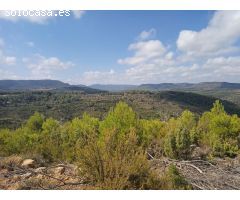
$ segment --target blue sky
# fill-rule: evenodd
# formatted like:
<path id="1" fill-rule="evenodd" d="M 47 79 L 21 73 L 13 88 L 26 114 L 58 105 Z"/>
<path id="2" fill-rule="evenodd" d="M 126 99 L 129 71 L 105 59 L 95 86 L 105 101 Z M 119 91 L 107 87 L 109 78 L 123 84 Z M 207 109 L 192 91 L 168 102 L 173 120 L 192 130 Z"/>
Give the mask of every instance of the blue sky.
<path id="1" fill-rule="evenodd" d="M 96 83 L 109 84 L 136 84 L 147 83 L 180 82 L 223 81 L 240 82 L 240 56 L 239 52 L 240 34 L 240 11 L 234 11 L 116 11 L 73 11 L 69 17 L 5 17 L 3 11 L 0 15 L 0 79 L 56 79 L 75 84 L 92 84 Z"/>

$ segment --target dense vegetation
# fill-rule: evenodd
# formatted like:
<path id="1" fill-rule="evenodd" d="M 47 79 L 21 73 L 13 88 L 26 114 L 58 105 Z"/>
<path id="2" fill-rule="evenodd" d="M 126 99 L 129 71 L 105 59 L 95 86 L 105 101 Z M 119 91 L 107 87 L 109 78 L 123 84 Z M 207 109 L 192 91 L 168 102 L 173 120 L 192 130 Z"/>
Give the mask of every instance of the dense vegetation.
<path id="1" fill-rule="evenodd" d="M 17 128 L 27 121 L 28 118 L 36 111 L 43 114 L 47 117 L 52 117 L 63 123 L 76 117 L 81 117 L 85 111 L 94 117 L 102 119 L 107 115 L 108 110 L 118 102 L 123 101 L 132 107 L 141 119 L 154 119 L 167 120 L 172 117 L 177 117 L 186 109 L 198 114 L 200 114 L 210 109 L 216 98 L 209 97 L 192 93 L 167 91 L 161 92 L 141 92 L 137 91 L 116 93 L 93 93 L 77 91 L 26 91 L 22 92 L 4 92 L 0 93 L 0 128 Z M 227 113 L 234 114 L 240 114 L 240 107 L 239 107 L 232 103 L 227 101 L 222 101 Z"/>
<path id="2" fill-rule="evenodd" d="M 191 159 L 193 149 L 199 146 L 202 150 L 201 158 L 208 159 L 215 157 L 234 157 L 239 153 L 240 145 L 240 118 L 236 115 L 230 115 L 226 113 L 222 104 L 217 100 L 210 111 L 204 112 L 201 116 L 197 116 L 193 113 L 187 110 L 183 112 L 179 117 L 172 118 L 166 121 L 161 121 L 157 119 L 140 119 L 138 115 L 124 102 L 120 102 L 113 108 L 111 108 L 107 115 L 102 119 L 92 117 L 86 113 L 81 117 L 63 123 L 51 118 L 47 118 L 37 112 L 27 120 L 25 124 L 15 130 L 3 129 L 0 132 L 0 156 L 8 156 L 14 154 L 20 154 L 34 156 L 39 156 L 50 162 L 60 161 L 64 161 L 77 164 L 81 170 L 79 172 L 92 184 L 97 188 L 108 189 L 186 189 L 190 188 L 175 168 L 172 165 L 168 170 L 161 174 L 157 173 L 150 168 L 147 154 L 157 158 L 162 157 L 167 157 L 177 159 Z"/>

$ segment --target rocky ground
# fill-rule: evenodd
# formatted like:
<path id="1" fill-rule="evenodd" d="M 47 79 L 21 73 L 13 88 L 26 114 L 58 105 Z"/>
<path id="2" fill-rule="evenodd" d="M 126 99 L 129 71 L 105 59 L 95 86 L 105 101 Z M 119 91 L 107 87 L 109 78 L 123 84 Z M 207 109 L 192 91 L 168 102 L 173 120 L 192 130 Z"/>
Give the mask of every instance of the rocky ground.
<path id="1" fill-rule="evenodd" d="M 42 163 L 37 163 L 35 160 L 29 159 L 22 160 L 21 157 L 16 156 L 12 156 L 7 158 L 2 158 L 0 161 L 0 189 L 14 189 L 12 190 L 19 189 L 85 189 L 89 186 L 82 180 L 82 178 L 78 176 L 78 170 L 76 166 L 69 164 L 59 164 L 47 166 L 42 166 Z"/>
<path id="2" fill-rule="evenodd" d="M 48 165 L 42 162 L 31 159 L 23 159 L 18 156 L 11 156 L 6 158 L 0 158 L 0 188 L 5 190 L 10 189 L 42 189 L 40 190 L 49 189 L 66 189 L 70 190 L 77 189 L 94 189 L 84 181 L 84 178 L 78 176 L 78 168 L 74 165 L 65 163 Z M 150 162 L 152 169 L 161 173 L 170 165 L 175 165 L 186 180 L 195 189 L 205 190 L 214 189 L 231 189 L 236 190 L 240 189 L 240 158 L 230 159 L 213 159 L 211 162 L 209 161 L 197 159 L 188 161 L 182 161 L 165 158 L 157 159 L 152 158 Z"/>

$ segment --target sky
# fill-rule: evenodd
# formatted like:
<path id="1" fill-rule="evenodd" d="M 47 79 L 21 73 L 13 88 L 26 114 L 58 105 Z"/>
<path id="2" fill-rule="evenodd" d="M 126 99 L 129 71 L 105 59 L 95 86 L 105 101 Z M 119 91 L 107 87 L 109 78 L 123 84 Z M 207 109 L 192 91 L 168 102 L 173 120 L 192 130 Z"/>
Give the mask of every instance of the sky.
<path id="1" fill-rule="evenodd" d="M 59 17 L 52 16 L 36 17 L 31 16 L 7 17 L 3 11 L 0 11 L 0 79 L 50 79 L 59 80 L 73 84 L 132 84 L 155 83 L 176 83 L 187 82 L 191 83 L 215 81 L 240 82 L 240 11 L 71 11 L 69 16 Z"/>

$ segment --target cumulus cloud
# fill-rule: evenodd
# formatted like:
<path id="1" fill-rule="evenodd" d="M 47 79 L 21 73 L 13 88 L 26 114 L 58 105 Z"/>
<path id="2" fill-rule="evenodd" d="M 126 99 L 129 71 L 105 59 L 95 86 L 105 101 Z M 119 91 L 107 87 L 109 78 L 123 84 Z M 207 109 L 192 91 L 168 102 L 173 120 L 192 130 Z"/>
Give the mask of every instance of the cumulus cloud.
<path id="1" fill-rule="evenodd" d="M 240 11 L 216 11 L 213 17 L 210 21 L 207 27 L 199 31 L 187 30 L 183 30 L 181 31 L 177 40 L 177 45 L 178 49 L 189 56 L 215 56 L 224 54 L 232 52 L 237 50 L 238 48 L 234 45 L 240 37 Z"/>
<path id="2" fill-rule="evenodd" d="M 84 72 L 81 78 L 80 78 L 83 83 L 87 85 L 91 84 L 95 84 L 99 83 L 104 84 L 114 83 L 118 83 L 118 78 L 116 78 L 120 75 L 118 74 L 112 69 L 108 70 L 110 71 L 88 71 Z"/>
<path id="3" fill-rule="evenodd" d="M 110 84 L 126 83 L 133 84 L 149 83 L 172 82 L 190 82 L 213 81 L 220 81 L 239 82 L 240 72 L 240 56 L 233 56 L 232 52 L 237 52 L 239 48 L 237 44 L 240 38 L 240 11 L 216 11 L 206 27 L 199 31 L 189 30 L 182 30 L 176 42 L 177 46 L 177 49 L 170 49 L 168 45 L 164 45 L 160 40 L 152 38 L 156 35 L 156 29 L 144 30 L 137 37 L 137 41 L 128 45 L 128 50 L 131 55 L 117 60 L 118 64 L 123 65 L 125 69 L 118 72 L 113 70 L 105 71 L 89 71 L 84 73 L 81 79 L 85 84 L 99 83 Z"/>
<path id="4" fill-rule="evenodd" d="M 214 81 L 219 81 L 240 82 L 240 58 L 239 54 L 240 26 L 240 11 L 216 11 L 207 26 L 199 31 L 191 30 L 184 30 L 180 31 L 176 43 L 176 49 L 170 48 L 168 44 L 164 44 L 161 40 L 154 38 L 156 33 L 155 29 L 145 30 L 140 33 L 136 38 L 135 42 L 129 44 L 126 48 L 129 52 L 129 56 L 116 60 L 120 65 L 118 70 L 92 71 L 87 71 L 75 79 L 76 84 L 79 80 L 85 84 L 101 83 L 106 84 L 133 84 L 150 83 L 173 82 L 191 82 Z M 36 55 L 29 58 L 24 58 L 23 61 L 32 74 L 31 78 L 52 78 L 58 72 L 65 70 L 74 65 L 71 61 L 63 61 L 56 57 L 45 57 L 41 55 Z M 0 64 L 15 64 L 16 58 L 5 54 L 3 50 L 4 46 L 4 41 L 0 39 Z M 80 18 L 84 12 L 80 11 L 73 11 L 75 17 Z M 8 72 L 2 70 L 0 73 L 2 77 L 7 76 Z"/>
<path id="5" fill-rule="evenodd" d="M 162 43 L 161 41 L 157 40 L 151 40 L 147 41 L 142 41 L 135 43 L 129 45 L 128 50 L 134 52 L 134 54 L 132 57 L 128 57 L 123 59 L 119 59 L 118 62 L 120 64 L 134 65 L 149 61 L 150 59 L 161 57 L 166 52 L 166 48 Z"/>
<path id="6" fill-rule="evenodd" d="M 185 30 L 181 31 L 177 40 L 177 47 L 176 52 L 164 46 L 160 40 L 146 40 L 135 43 L 129 45 L 128 50 L 132 51 L 134 56 L 119 59 L 117 63 L 124 65 L 126 69 L 122 76 L 129 82 L 138 84 L 143 83 L 177 82 L 190 82 L 213 81 L 219 81 L 240 82 L 240 57 L 232 54 L 239 50 L 237 44 L 240 38 L 240 11 L 219 11 L 215 12 L 207 27 L 199 31 Z"/>
<path id="7" fill-rule="evenodd" d="M 52 78 L 55 72 L 56 73 L 58 71 L 65 70 L 75 65 L 73 63 L 69 61 L 65 62 L 56 57 L 51 57 L 47 58 L 41 55 L 37 54 L 32 57 L 28 58 L 23 58 L 22 62 L 26 64 L 28 69 L 30 70 L 33 77 L 36 78 Z"/>

